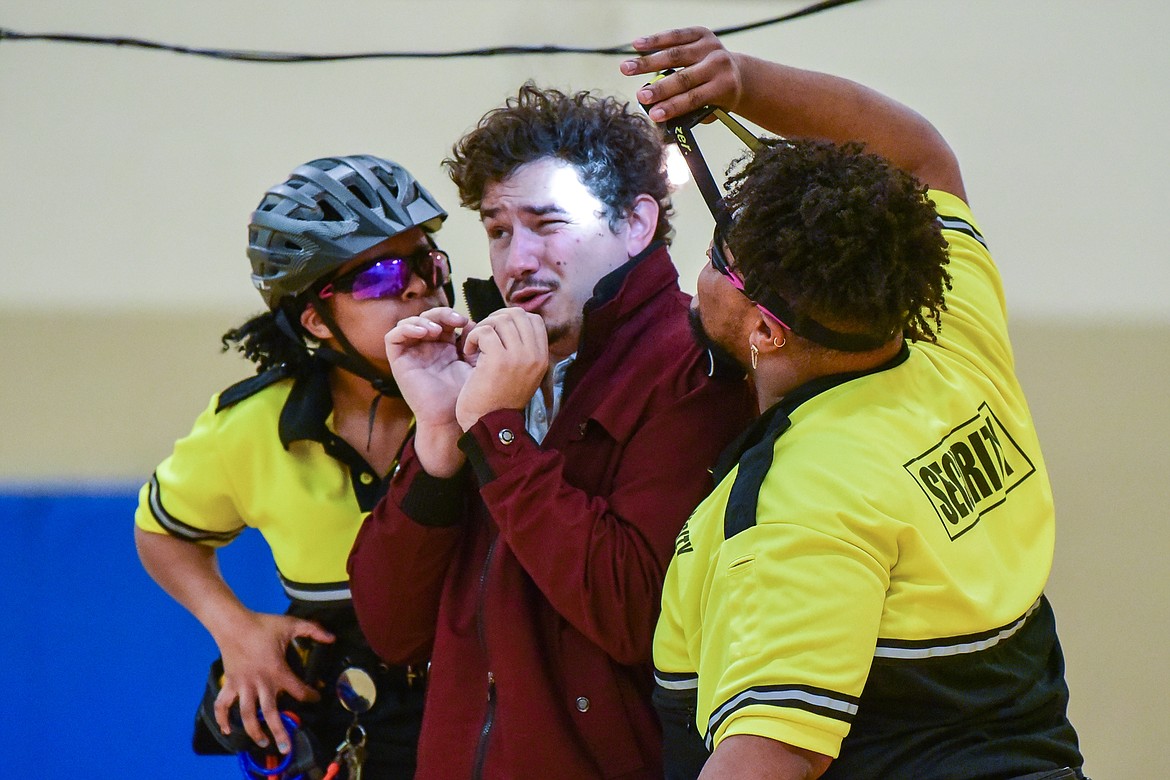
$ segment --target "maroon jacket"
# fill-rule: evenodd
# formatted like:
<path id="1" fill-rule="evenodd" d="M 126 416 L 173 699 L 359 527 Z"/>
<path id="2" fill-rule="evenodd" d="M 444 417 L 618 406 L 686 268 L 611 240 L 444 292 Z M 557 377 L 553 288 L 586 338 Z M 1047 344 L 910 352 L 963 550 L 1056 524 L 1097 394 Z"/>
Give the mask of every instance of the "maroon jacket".
<path id="1" fill-rule="evenodd" d="M 665 248 L 658 247 L 603 278 L 588 306 L 578 355 L 568 374 L 561 408 L 542 445 L 526 434 L 523 411 L 501 410 L 485 416 L 459 441 L 471 467 L 451 479 L 434 479 L 421 470 L 410 442 L 387 494 L 362 527 L 350 559 L 351 591 L 360 622 L 373 648 L 390 663 L 432 661 L 420 748 L 417 780 L 474 778 L 662 778 L 660 732 L 650 701 L 652 635 L 659 610 L 661 587 L 677 534 L 690 512 L 712 487 L 709 471 L 719 453 L 747 424 L 754 408 L 744 381 L 708 378 L 706 356 L 694 343 L 687 324 L 688 300 Z"/>

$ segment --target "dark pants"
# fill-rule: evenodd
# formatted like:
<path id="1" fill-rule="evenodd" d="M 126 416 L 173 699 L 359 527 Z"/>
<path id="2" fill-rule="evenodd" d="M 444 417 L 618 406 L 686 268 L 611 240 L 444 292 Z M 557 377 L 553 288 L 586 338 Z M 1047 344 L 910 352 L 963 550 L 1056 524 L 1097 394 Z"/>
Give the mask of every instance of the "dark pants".
<path id="1" fill-rule="evenodd" d="M 385 669 L 369 669 L 377 685 L 377 695 L 372 709 L 360 716 L 359 722 L 366 733 L 366 755 L 363 765 L 366 777 L 390 780 L 410 780 L 414 775 L 417 745 L 426 686 L 420 681 L 412 685 L 407 684 L 400 667 Z M 354 719 L 353 714 L 343 708 L 330 688 L 322 693 L 322 701 L 316 706 L 302 709 L 302 725 L 313 733 L 321 750 L 322 768 L 328 765 Z"/>
<path id="2" fill-rule="evenodd" d="M 355 717 L 342 706 L 335 692 L 335 681 L 347 667 L 360 667 L 372 676 L 377 688 L 373 707 L 358 719 L 366 734 L 365 777 L 393 780 L 410 780 L 414 776 L 417 747 L 425 695 L 425 665 L 420 669 L 383 665 L 366 643 L 360 632 L 351 605 L 323 609 L 317 605 L 293 602 L 288 614 L 317 621 L 338 638 L 334 643 L 325 646 L 317 673 L 323 684 L 321 701 L 315 705 L 299 706 L 303 725 L 313 733 L 320 747 L 322 768 L 329 765 Z M 346 778 L 343 770 L 338 778 Z"/>
<path id="3" fill-rule="evenodd" d="M 695 724 L 696 705 L 694 691 L 671 691 L 656 685 L 652 699 L 663 730 L 664 780 L 696 780 L 710 754 Z M 1018 777 L 1013 780 L 1090 780 L 1078 769 L 1062 768 L 1034 773 Z"/>
<path id="4" fill-rule="evenodd" d="M 656 685 L 651 697 L 663 730 L 664 780 L 696 780 L 710 754 L 695 724 L 695 691 L 671 691 Z"/>

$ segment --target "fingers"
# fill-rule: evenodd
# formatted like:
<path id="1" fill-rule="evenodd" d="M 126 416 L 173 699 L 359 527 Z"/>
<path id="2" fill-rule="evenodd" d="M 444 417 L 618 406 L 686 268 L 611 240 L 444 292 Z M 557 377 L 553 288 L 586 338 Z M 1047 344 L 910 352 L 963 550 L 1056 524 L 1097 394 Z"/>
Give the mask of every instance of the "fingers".
<path id="1" fill-rule="evenodd" d="M 646 53 L 640 57 L 622 62 L 621 71 L 627 75 L 654 73 L 670 68 L 676 71 L 645 86 L 636 93 L 640 103 L 651 106 L 649 116 L 658 123 L 708 105 L 716 105 L 728 110 L 734 110 L 740 91 L 740 78 L 731 55 L 710 30 L 702 27 L 682 28 L 637 39 L 633 43 L 635 50 Z"/>
<path id="2" fill-rule="evenodd" d="M 482 344 L 486 339 L 489 343 L 489 349 L 493 346 L 502 348 L 502 343 L 492 324 L 485 321 L 477 324 L 470 332 L 466 332 L 463 341 L 463 357 L 474 365 L 477 361 L 479 355 L 482 351 Z"/>
<path id="3" fill-rule="evenodd" d="M 470 320 L 446 306 L 426 311 L 417 316 L 403 318 L 385 335 L 384 340 L 387 358 L 397 379 L 399 370 L 398 363 L 399 359 L 408 355 L 421 356 L 424 361 L 433 360 L 435 355 L 439 353 L 425 351 L 426 347 L 440 347 L 446 344 L 454 345 L 458 351 L 457 334 L 458 329 L 466 327 Z M 418 348 L 424 348 L 424 352 L 420 353 Z"/>
<path id="4" fill-rule="evenodd" d="M 421 313 L 418 317 L 440 324 L 447 331 L 451 331 L 463 327 L 470 321 L 466 316 L 449 307 L 435 307 Z"/>
<path id="5" fill-rule="evenodd" d="M 272 733 L 281 752 L 287 752 L 288 736 L 284 729 L 275 705 L 275 697 L 260 691 L 242 689 L 237 696 L 233 686 L 226 682 L 216 699 L 214 709 L 217 723 L 222 733 L 227 734 L 231 732 L 230 711 L 232 705 L 238 703 L 239 716 L 245 732 L 254 743 L 263 749 L 269 747 L 269 739 L 263 728 L 257 711 L 259 707 L 263 714 L 264 721 L 272 724 Z"/>
<path id="6" fill-rule="evenodd" d="M 238 701 L 240 719 L 246 734 L 261 748 L 268 748 L 269 740 L 257 712 L 258 706 L 262 713 L 264 722 L 271 724 L 270 728 L 279 750 L 283 753 L 288 753 L 289 738 L 277 711 L 275 697 L 265 690 L 242 689 L 237 695 L 232 685 L 225 681 L 224 685 L 216 699 L 214 709 L 217 723 L 224 734 L 231 732 L 230 709 Z"/>
<path id="7" fill-rule="evenodd" d="M 648 113 L 653 122 L 661 122 L 691 112 L 711 103 L 717 96 L 714 90 L 699 78 L 699 65 L 676 72 L 639 90 L 637 96 L 639 101 L 650 106 Z"/>
<path id="8" fill-rule="evenodd" d="M 275 697 L 271 691 L 261 690 L 259 698 L 259 703 L 264 721 L 276 742 L 277 749 L 283 754 L 287 754 L 291 748 L 291 741 L 280 716 Z M 256 732 L 262 737 L 264 733 L 253 708 L 248 708 L 247 712 L 250 716 Z M 244 716 L 245 729 L 255 741 L 256 737 L 249 725 L 248 718 Z M 245 715 L 243 709 L 241 715 Z"/>
<path id="9" fill-rule="evenodd" d="M 523 333 L 524 341 L 532 346 L 537 353 L 547 358 L 548 352 L 548 336 L 547 329 L 543 320 L 539 315 L 530 314 L 523 317 L 523 326 L 518 326 L 518 331 Z"/>
<path id="10" fill-rule="evenodd" d="M 232 705 L 238 703 L 239 715 L 245 732 L 261 749 L 269 746 L 269 740 L 264 727 L 268 727 L 279 751 L 287 755 L 291 747 L 291 739 L 279 714 L 278 695 L 283 692 L 300 701 L 315 701 L 319 699 L 319 694 L 294 675 L 286 666 L 283 674 L 269 685 L 261 685 L 254 688 L 242 686 L 238 693 L 233 686 L 226 681 L 215 701 L 214 710 L 216 721 L 222 733 L 227 734 L 231 731 L 230 712 Z"/>
<path id="11" fill-rule="evenodd" d="M 448 306 L 442 306 L 440 307 L 433 307 L 422 312 L 419 316 L 441 322 L 448 323 L 454 326 L 458 327 L 467 322 L 467 317 Z"/>
<path id="12" fill-rule="evenodd" d="M 636 58 L 623 61 L 619 66 L 624 75 L 652 74 L 670 68 L 676 69 L 690 66 L 702 59 L 708 51 L 721 46 L 713 33 L 705 27 L 691 27 L 678 29 L 639 38 L 633 42 L 633 47 L 643 54 Z"/>
<path id="13" fill-rule="evenodd" d="M 674 29 L 636 38 L 631 44 L 636 51 L 648 53 L 658 52 L 675 47 L 684 46 L 708 38 L 715 41 L 714 33 L 706 27 L 698 26 L 679 28 Z M 666 62 L 666 64 L 655 69 L 678 66 L 683 63 Z"/>
<path id="14" fill-rule="evenodd" d="M 509 315 L 503 315 L 494 318 L 490 317 L 481 324 L 483 336 L 494 336 L 504 349 L 516 349 L 522 347 L 529 339 L 525 337 L 530 333 L 530 329 L 525 326 L 525 320 L 536 315 L 528 315 L 519 309 L 512 309 L 517 314 Z"/>
<path id="15" fill-rule="evenodd" d="M 293 627 L 293 636 L 307 638 L 327 644 L 332 643 L 335 639 L 334 635 L 315 622 L 306 620 L 298 620 Z"/>
<path id="16" fill-rule="evenodd" d="M 509 306 L 494 311 L 477 324 L 479 326 L 504 322 L 518 322 L 523 320 L 532 323 L 540 323 L 543 328 L 543 319 L 537 314 L 530 313 L 517 306 Z"/>
<path id="17" fill-rule="evenodd" d="M 214 712 L 216 722 L 223 734 L 229 734 L 231 730 L 230 715 L 230 709 L 237 699 L 237 695 L 227 681 L 225 681 L 214 703 Z"/>
<path id="18" fill-rule="evenodd" d="M 283 693 L 301 701 L 319 700 L 318 692 L 295 674 L 284 658 L 285 649 L 295 637 L 303 637 L 327 644 L 335 641 L 334 635 L 315 622 L 286 616 L 263 615 L 258 617 L 255 630 L 247 633 L 248 641 L 222 646 L 225 669 L 223 684 L 214 704 L 215 719 L 222 732 L 226 734 L 232 730 L 231 707 L 238 705 L 240 722 L 246 734 L 260 747 L 267 747 L 271 741 L 265 730 L 266 725 L 280 752 L 287 754 L 291 747 L 290 737 L 280 717 L 279 698 Z"/>
<path id="19" fill-rule="evenodd" d="M 517 307 L 509 307 L 493 313 L 479 323 L 467 336 L 464 355 L 475 358 L 475 367 L 456 399 L 455 412 L 457 422 L 463 431 L 467 430 L 486 414 L 499 409 L 522 409 L 534 393 L 547 369 L 549 359 L 547 335 L 543 319 L 538 315 L 529 313 Z"/>
<path id="20" fill-rule="evenodd" d="M 517 307 L 509 307 L 495 311 L 465 334 L 463 346 L 464 356 L 470 358 L 495 348 L 513 352 L 518 357 L 526 353 L 534 353 L 547 354 L 547 332 L 542 318 L 538 315 L 529 313 Z"/>
<path id="21" fill-rule="evenodd" d="M 417 315 L 401 319 L 387 334 L 385 339 L 388 352 L 392 349 L 397 349 L 419 341 L 434 340 L 453 335 L 456 330 L 468 324 L 469 320 L 463 315 L 448 307 L 436 307 Z"/>
<path id="22" fill-rule="evenodd" d="M 471 319 L 462 329 L 462 330 L 456 341 L 457 352 L 462 359 L 470 365 L 474 367 L 476 360 L 477 354 L 474 349 L 469 354 L 467 342 L 470 335 L 479 324 Z"/>

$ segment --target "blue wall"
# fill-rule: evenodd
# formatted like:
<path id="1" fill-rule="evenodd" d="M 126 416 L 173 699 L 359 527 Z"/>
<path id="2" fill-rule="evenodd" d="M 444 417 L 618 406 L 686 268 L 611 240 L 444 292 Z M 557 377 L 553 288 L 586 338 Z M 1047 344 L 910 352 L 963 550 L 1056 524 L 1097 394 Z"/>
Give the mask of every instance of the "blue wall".
<path id="1" fill-rule="evenodd" d="M 0 552 L 0 564 L 9 584 L 0 596 L 0 613 L 7 622 L 0 645 L 6 691 L 0 698 L 0 754 L 5 757 L 2 776 L 38 778 L 167 778 L 171 780 L 243 777 L 233 757 L 195 757 L 189 747 L 194 712 L 217 649 L 200 624 L 160 589 L 141 568 L 133 545 L 132 526 L 137 490 L 121 487 L 81 494 L 0 492 L 0 520 L 9 539 Z M 219 554 L 224 574 L 244 602 L 257 610 L 282 611 L 286 605 L 268 549 L 257 532 L 247 532 Z"/>

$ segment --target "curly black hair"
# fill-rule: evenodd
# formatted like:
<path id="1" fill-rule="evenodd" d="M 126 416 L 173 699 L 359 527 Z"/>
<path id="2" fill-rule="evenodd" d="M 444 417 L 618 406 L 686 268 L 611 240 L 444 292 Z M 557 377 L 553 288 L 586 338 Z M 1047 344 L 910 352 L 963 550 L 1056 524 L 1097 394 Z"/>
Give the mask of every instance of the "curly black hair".
<path id="1" fill-rule="evenodd" d="M 900 331 L 909 339 L 935 341 L 950 282 L 947 248 L 925 188 L 917 179 L 855 143 L 839 145 L 817 141 L 765 139 L 763 147 L 733 163 L 725 205 L 733 219 L 725 238 L 741 273 L 762 281 L 797 313 L 840 331 L 887 339 Z"/>
<path id="2" fill-rule="evenodd" d="M 458 186 L 462 206 L 478 211 L 487 185 L 505 180 L 519 166 L 550 156 L 573 165 L 592 194 L 606 206 L 606 218 L 615 231 L 639 194 L 648 194 L 658 201 L 660 208 L 654 239 L 669 242 L 671 231 L 670 218 L 672 209 L 664 167 L 664 144 L 660 131 L 642 114 L 631 110 L 629 103 L 583 91 L 570 95 L 555 89 L 542 89 L 527 81 L 503 106 L 486 113 L 476 128 L 457 141 L 450 156 L 442 162 L 453 182 Z"/>
<path id="3" fill-rule="evenodd" d="M 221 338 L 222 351 L 226 352 L 234 348 L 246 358 L 256 364 L 257 373 L 263 373 L 271 369 L 283 366 L 298 374 L 309 369 L 313 359 L 299 320 L 300 302 L 286 299 L 278 310 L 257 314 L 239 326 L 225 332 Z M 292 333 L 282 327 L 277 319 L 284 316 Z M 300 338 L 294 338 L 292 334 L 299 334 Z"/>

